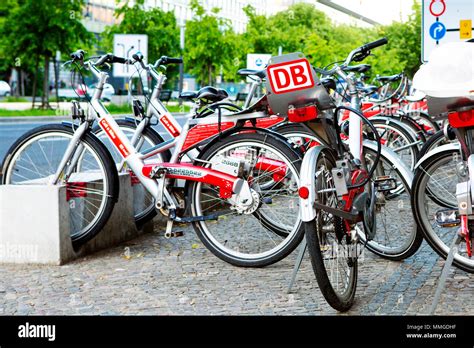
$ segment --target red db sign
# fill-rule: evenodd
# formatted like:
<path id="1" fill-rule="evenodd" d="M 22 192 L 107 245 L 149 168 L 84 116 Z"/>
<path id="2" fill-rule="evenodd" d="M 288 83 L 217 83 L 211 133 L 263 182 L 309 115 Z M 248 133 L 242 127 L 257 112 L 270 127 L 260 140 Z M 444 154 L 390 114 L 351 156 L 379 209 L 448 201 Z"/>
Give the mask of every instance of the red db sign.
<path id="1" fill-rule="evenodd" d="M 281 94 L 314 87 L 314 81 L 311 70 L 311 67 L 309 63 L 305 58 L 293 61 L 272 65 L 267 68 L 268 77 L 272 89 L 275 94 Z"/>

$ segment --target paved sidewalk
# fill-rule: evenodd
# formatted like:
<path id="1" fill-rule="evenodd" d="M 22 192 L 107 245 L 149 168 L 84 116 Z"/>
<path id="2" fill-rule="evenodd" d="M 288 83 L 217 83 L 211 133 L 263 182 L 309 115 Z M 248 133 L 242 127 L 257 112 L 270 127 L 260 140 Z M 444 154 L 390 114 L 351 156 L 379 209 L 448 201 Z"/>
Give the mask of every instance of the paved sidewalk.
<path id="1" fill-rule="evenodd" d="M 92 255 L 64 266 L 0 265 L 0 314 L 55 314 L 60 315 L 95 314 L 104 315 L 127 314 L 160 315 L 306 315 L 337 314 L 322 298 L 308 259 L 304 260 L 292 294 L 287 294 L 286 290 L 296 253 L 276 265 L 262 269 L 244 269 L 233 267 L 218 259 L 203 247 L 190 226 L 184 226 L 184 237 L 164 239 L 162 227 L 156 228 L 155 232 L 115 248 Z M 385 314 L 392 315 L 418 315 L 427 313 L 431 304 L 443 264 L 425 243 L 414 257 L 402 262 L 390 262 L 367 253 L 360 267 L 356 303 L 348 314 L 357 315 Z M 474 276 L 459 270 L 452 270 L 448 280 L 436 314 L 474 314 L 472 299 L 474 287 Z"/>

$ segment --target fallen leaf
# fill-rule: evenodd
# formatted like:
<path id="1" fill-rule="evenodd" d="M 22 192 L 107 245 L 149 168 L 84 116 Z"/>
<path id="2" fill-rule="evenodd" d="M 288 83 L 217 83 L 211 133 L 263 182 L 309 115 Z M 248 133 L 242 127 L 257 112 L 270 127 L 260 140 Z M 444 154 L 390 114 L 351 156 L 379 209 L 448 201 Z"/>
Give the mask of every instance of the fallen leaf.
<path id="1" fill-rule="evenodd" d="M 201 246 L 197 243 L 193 243 L 195 244 L 192 244 L 192 249 L 197 249 Z"/>

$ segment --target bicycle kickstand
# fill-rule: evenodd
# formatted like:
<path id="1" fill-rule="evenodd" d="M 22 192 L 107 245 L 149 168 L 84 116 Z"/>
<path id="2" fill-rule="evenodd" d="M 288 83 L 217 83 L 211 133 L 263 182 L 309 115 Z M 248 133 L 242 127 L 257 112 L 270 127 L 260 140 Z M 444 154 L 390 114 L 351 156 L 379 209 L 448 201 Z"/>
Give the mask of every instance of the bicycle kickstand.
<path id="1" fill-rule="evenodd" d="M 435 294 L 433 302 L 428 315 L 433 315 L 436 309 L 440 299 L 443 290 L 444 290 L 447 277 L 450 269 L 454 260 L 454 256 L 463 237 L 456 233 L 456 236 L 453 241 L 451 246 L 442 271 Z"/>
<path id="2" fill-rule="evenodd" d="M 287 289 L 287 293 L 290 293 L 294 284 L 295 280 L 305 254 L 307 247 L 306 238 L 303 238 L 303 239 L 299 247 L 299 252 L 293 269 L 292 276 Z"/>

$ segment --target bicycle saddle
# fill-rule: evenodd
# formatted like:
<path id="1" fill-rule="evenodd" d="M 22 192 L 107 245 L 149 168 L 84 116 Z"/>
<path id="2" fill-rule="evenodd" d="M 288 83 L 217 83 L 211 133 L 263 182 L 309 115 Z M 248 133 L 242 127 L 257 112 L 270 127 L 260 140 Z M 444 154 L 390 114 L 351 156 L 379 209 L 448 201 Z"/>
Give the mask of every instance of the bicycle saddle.
<path id="1" fill-rule="evenodd" d="M 193 91 L 186 91 L 181 93 L 180 92 L 179 99 L 181 99 L 191 101 L 193 101 L 197 96 L 197 92 Z"/>
<path id="2" fill-rule="evenodd" d="M 216 88 L 211 86 L 207 86 L 202 88 L 197 92 L 196 99 L 199 99 L 208 102 L 212 102 L 212 103 L 220 101 L 225 99 L 228 98 L 228 93 L 223 89 Z"/>
<path id="3" fill-rule="evenodd" d="M 401 79 L 402 75 L 402 73 L 398 74 L 397 74 L 389 76 L 377 76 L 376 79 L 377 80 L 382 83 L 384 83 L 393 82 L 398 80 Z"/>
<path id="4" fill-rule="evenodd" d="M 364 73 L 370 70 L 371 69 L 371 65 L 367 64 L 359 64 L 361 65 L 348 66 L 345 68 L 344 69 L 345 71 L 350 72 Z"/>
<path id="5" fill-rule="evenodd" d="M 337 86 L 336 85 L 336 81 L 332 78 L 324 78 L 320 81 L 323 86 L 328 90 L 333 89 L 331 90 L 336 90 Z"/>
<path id="6" fill-rule="evenodd" d="M 409 102 L 418 102 L 424 99 L 426 96 L 425 94 L 419 91 L 414 91 L 416 92 L 412 95 L 406 96 L 405 99 Z"/>
<path id="7" fill-rule="evenodd" d="M 256 76 L 263 79 L 264 78 L 266 77 L 266 71 L 265 69 L 261 70 L 245 69 L 239 69 L 237 73 L 242 76 Z"/>
<path id="8" fill-rule="evenodd" d="M 228 93 L 223 89 L 216 88 L 211 86 L 207 86 L 202 88 L 198 91 L 188 91 L 182 92 L 179 96 L 180 99 L 191 101 L 198 99 L 203 100 L 207 102 L 217 102 L 225 99 L 228 97 Z"/>
<path id="9" fill-rule="evenodd" d="M 378 87 L 373 85 L 366 85 L 368 86 L 358 87 L 357 88 L 357 89 L 365 94 L 371 94 L 377 91 L 378 89 Z"/>

